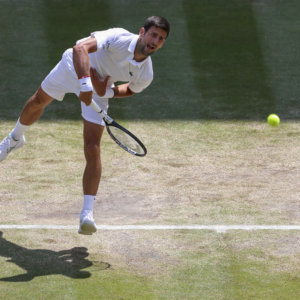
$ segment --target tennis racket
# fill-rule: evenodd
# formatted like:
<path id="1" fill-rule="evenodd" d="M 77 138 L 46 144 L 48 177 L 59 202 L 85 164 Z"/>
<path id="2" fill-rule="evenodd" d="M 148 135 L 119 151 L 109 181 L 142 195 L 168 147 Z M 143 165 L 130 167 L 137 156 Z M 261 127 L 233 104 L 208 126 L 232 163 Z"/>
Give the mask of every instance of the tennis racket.
<path id="1" fill-rule="evenodd" d="M 147 149 L 139 139 L 129 131 L 120 125 L 116 122 L 104 112 L 101 109 L 96 103 L 93 99 L 91 105 L 100 115 L 104 121 L 105 122 L 107 131 L 111 138 L 122 148 L 126 151 L 134 155 L 139 156 L 145 156 L 147 153 Z"/>

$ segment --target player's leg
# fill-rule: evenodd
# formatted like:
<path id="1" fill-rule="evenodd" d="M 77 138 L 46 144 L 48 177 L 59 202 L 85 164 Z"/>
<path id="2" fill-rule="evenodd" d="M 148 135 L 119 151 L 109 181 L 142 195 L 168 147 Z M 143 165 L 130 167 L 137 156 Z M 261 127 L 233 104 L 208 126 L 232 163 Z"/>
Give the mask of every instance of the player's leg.
<path id="1" fill-rule="evenodd" d="M 45 107 L 52 102 L 53 98 L 50 96 L 40 87 L 36 93 L 27 101 L 22 111 L 19 119 L 15 127 L 12 131 L 0 144 L 0 161 L 4 160 L 12 150 L 15 150 L 20 148 L 25 144 L 25 140 L 24 133 L 30 124 L 31 126 L 35 121 L 39 119 L 42 114 Z"/>
<path id="2" fill-rule="evenodd" d="M 101 165 L 100 150 L 100 143 L 102 135 L 104 130 L 104 126 L 93 123 L 83 119 L 84 125 L 83 133 L 84 143 L 84 152 L 86 160 L 86 166 L 83 177 L 83 189 L 84 195 L 96 195 L 97 193 L 101 175 L 101 171 L 102 167 Z"/>
<path id="3" fill-rule="evenodd" d="M 70 71 L 66 62 L 66 56 L 68 52 L 72 51 L 71 49 L 65 52 L 61 61 L 55 66 L 42 83 L 40 88 L 38 90 L 27 102 L 24 107 L 16 126 L 10 135 L 6 138 L 3 141 L 0 145 L 0 161 L 4 160 L 10 152 L 12 150 L 17 149 L 24 145 L 25 142 L 24 133 L 28 126 L 32 124 L 39 119 L 42 114 L 45 107 L 55 99 L 62 101 L 64 97 L 65 93 L 73 92 L 76 93 L 77 89 L 80 88 L 76 76 Z"/>
<path id="4" fill-rule="evenodd" d="M 102 167 L 101 163 L 100 150 L 100 143 L 102 135 L 104 130 L 104 126 L 90 122 L 84 119 L 83 118 L 84 126 L 83 132 L 84 144 L 84 152 L 86 160 L 86 165 L 83 176 L 83 183 L 84 203 L 82 211 L 80 215 L 80 227 L 78 232 L 82 234 L 91 234 L 97 230 L 93 217 L 92 213 L 95 199 L 98 189 L 100 181 Z"/>
<path id="5" fill-rule="evenodd" d="M 32 124 L 40 118 L 43 112 L 45 107 L 51 103 L 54 99 L 54 98 L 50 96 L 40 87 L 36 93 L 28 100 L 23 109 L 20 116 L 20 123 L 26 126 L 32 125 Z"/>

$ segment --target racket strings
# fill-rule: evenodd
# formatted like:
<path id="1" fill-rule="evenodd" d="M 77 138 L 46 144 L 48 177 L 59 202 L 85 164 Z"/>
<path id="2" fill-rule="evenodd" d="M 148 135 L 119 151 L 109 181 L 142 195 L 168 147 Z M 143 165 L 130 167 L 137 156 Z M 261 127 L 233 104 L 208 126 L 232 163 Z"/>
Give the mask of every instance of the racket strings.
<path id="1" fill-rule="evenodd" d="M 118 128 L 110 126 L 110 128 L 109 128 L 112 135 L 122 144 L 129 149 L 141 155 L 145 153 L 144 149 L 141 146 L 138 141 L 131 136 L 129 134 Z"/>

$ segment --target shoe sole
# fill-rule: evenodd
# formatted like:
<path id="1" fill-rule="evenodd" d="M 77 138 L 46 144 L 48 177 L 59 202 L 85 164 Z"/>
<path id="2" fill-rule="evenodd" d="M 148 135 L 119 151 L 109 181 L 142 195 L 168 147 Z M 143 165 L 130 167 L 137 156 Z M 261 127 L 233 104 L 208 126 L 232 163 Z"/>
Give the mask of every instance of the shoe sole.
<path id="1" fill-rule="evenodd" d="M 87 221 L 85 222 L 81 225 L 81 230 L 82 232 L 86 232 L 91 233 L 91 234 L 96 232 L 97 231 L 97 227 L 96 229 L 95 224 Z"/>
<path id="2" fill-rule="evenodd" d="M 84 235 L 91 235 L 94 233 L 85 231 L 79 230 L 78 230 L 78 233 Z"/>

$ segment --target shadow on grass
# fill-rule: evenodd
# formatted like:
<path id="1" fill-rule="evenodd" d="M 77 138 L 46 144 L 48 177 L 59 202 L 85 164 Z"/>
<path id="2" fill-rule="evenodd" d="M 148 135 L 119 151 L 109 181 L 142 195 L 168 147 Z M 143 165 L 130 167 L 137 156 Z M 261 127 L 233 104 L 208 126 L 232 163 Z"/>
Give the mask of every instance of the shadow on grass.
<path id="1" fill-rule="evenodd" d="M 0 256 L 10 258 L 7 262 L 10 262 L 15 264 L 27 271 L 27 273 L 3 278 L 0 278 L 0 281 L 7 282 L 27 282 L 39 276 L 53 275 L 58 274 L 66 276 L 75 279 L 83 279 L 91 277 L 91 273 L 87 271 L 83 271 L 81 270 L 92 266 L 94 264 L 86 258 L 90 255 L 87 248 L 83 247 L 75 247 L 69 250 L 55 251 L 44 249 L 38 249 L 34 250 L 23 247 L 13 243 L 3 238 L 3 232 L 0 231 Z M 105 270 L 111 266 L 107 263 L 102 263 L 100 269 Z"/>

